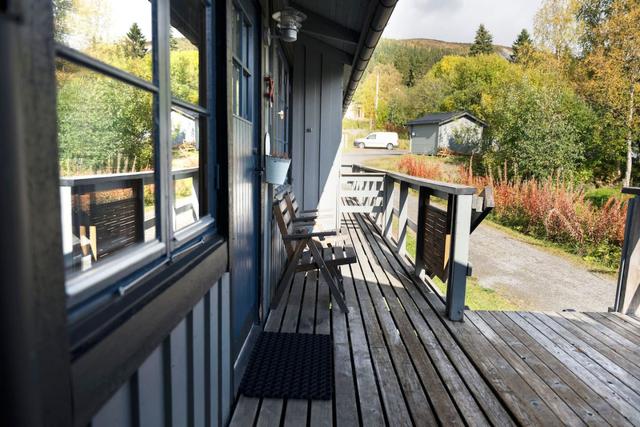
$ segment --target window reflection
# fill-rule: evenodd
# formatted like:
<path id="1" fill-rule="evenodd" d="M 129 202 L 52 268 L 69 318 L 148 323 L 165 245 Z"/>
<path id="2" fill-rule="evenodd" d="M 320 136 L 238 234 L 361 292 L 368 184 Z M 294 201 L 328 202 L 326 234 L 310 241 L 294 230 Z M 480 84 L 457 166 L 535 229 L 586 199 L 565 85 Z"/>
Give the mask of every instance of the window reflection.
<path id="1" fill-rule="evenodd" d="M 82 271 L 134 244 L 150 241 L 156 238 L 152 101 L 151 94 L 135 87 L 59 59 L 56 64 L 58 133 L 61 205 L 64 255 L 67 272 Z"/>
<path id="2" fill-rule="evenodd" d="M 200 217 L 200 193 L 199 189 L 201 173 L 200 165 L 201 161 L 199 115 L 183 109 L 173 108 L 171 115 L 172 134 L 171 139 L 172 160 L 171 171 L 173 186 L 174 205 L 173 226 L 174 230 L 179 230 L 197 221 Z"/>
<path id="3" fill-rule="evenodd" d="M 204 104 L 204 98 L 201 94 L 204 86 L 204 60 L 204 6 L 200 0 L 171 0 L 171 26 L 169 43 L 170 49 L 171 84 L 172 95 L 182 100 L 195 104 Z"/>
<path id="4" fill-rule="evenodd" d="M 54 18 L 54 35 L 57 42 L 80 51 L 92 57 L 147 80 L 152 81 L 152 19 L 151 2 L 147 0 L 53 0 Z"/>

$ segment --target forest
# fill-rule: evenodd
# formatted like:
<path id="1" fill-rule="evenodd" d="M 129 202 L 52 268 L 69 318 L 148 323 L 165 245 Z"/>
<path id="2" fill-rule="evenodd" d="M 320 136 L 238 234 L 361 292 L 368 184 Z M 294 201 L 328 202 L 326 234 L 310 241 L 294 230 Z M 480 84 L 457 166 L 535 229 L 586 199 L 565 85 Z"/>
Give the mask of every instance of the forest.
<path id="1" fill-rule="evenodd" d="M 640 86 L 640 0 L 545 0 L 535 17 L 533 35 L 523 29 L 510 49 L 492 45 L 491 30 L 481 25 L 471 45 L 414 40 L 382 40 L 355 97 L 374 128 L 392 130 L 406 134 L 405 122 L 429 112 L 467 110 L 490 125 L 481 140 L 468 141 L 475 155 L 474 172 L 492 176 L 505 173 L 508 179 L 545 179 L 553 177 L 572 182 L 601 186 L 620 184 L 629 185 L 640 176 L 633 166 L 636 161 L 640 128 L 636 93 Z"/>

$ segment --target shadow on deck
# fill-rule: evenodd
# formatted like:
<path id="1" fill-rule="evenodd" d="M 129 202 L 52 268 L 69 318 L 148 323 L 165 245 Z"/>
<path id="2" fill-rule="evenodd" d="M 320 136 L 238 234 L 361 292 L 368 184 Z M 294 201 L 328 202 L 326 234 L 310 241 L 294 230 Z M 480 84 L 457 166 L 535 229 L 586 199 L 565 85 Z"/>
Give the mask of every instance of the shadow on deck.
<path id="1" fill-rule="evenodd" d="M 332 335 L 334 352 L 334 397 L 332 401 L 238 398 L 231 425 L 435 425 L 508 425 L 519 424 L 552 425 L 568 424 L 627 425 L 640 423 L 640 319 L 613 313 L 466 312 L 464 324 L 445 321 L 443 300 L 426 285 L 410 278 L 410 268 L 387 244 L 367 217 L 360 214 L 345 214 L 339 243 L 353 246 L 357 250 L 358 263 L 342 269 L 349 313 L 345 316 L 330 300 L 328 288 L 316 271 L 298 274 L 277 307 L 271 312 L 264 330 Z"/>

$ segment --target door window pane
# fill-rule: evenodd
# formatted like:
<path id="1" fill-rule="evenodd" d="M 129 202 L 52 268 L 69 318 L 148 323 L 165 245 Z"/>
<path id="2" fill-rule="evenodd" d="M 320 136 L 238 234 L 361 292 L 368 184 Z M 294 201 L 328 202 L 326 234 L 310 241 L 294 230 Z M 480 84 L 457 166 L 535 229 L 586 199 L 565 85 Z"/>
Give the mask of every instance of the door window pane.
<path id="1" fill-rule="evenodd" d="M 129 72 L 143 79 L 152 81 L 152 17 L 151 2 L 147 0 L 53 0 L 54 18 L 54 36 L 56 41 L 106 63 Z"/>
<path id="2" fill-rule="evenodd" d="M 190 103 L 204 105 L 205 97 L 200 95 L 203 93 L 205 76 L 204 19 L 204 6 L 200 0 L 171 0 L 170 59 L 171 77 L 171 85 L 172 95 Z"/>
<path id="3" fill-rule="evenodd" d="M 151 93 L 59 59 L 56 63 L 58 133 L 61 207 L 62 213 L 63 246 L 67 273 L 86 270 L 131 246 L 156 239 L 156 218 L 155 211 L 153 121 L 152 117 L 153 97 Z"/>
<path id="4" fill-rule="evenodd" d="M 171 172 L 174 197 L 173 216 L 173 229 L 177 231 L 197 221 L 205 209 L 201 202 L 200 187 L 204 181 L 201 156 L 200 143 L 201 139 L 199 122 L 202 118 L 198 115 L 179 108 L 173 108 L 171 115 L 172 137 L 171 145 L 172 157 Z"/>

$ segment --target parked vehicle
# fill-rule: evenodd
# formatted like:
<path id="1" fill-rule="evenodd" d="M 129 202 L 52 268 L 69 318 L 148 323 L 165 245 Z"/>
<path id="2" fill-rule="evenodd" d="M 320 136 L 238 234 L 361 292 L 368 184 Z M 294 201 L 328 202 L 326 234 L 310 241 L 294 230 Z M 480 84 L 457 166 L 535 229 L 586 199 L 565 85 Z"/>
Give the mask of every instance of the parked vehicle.
<path id="1" fill-rule="evenodd" d="M 389 150 L 391 150 L 398 147 L 398 134 L 395 132 L 374 132 L 363 138 L 357 139 L 353 142 L 355 146 L 362 149 L 367 148 L 386 148 Z"/>

